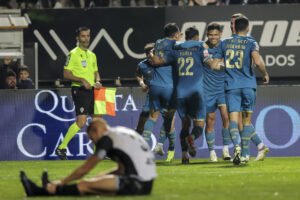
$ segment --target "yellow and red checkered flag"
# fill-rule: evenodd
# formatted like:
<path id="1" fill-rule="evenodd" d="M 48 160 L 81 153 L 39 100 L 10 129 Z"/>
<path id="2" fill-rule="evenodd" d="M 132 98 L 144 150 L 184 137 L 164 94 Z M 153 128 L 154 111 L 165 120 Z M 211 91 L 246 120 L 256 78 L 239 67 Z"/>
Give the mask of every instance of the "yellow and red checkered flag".
<path id="1" fill-rule="evenodd" d="M 101 89 L 97 90 L 95 88 L 94 93 L 94 98 L 95 102 L 94 109 L 94 114 L 98 114 L 107 115 L 116 116 L 115 109 L 115 100 L 116 88 L 108 88 L 102 87 Z"/>

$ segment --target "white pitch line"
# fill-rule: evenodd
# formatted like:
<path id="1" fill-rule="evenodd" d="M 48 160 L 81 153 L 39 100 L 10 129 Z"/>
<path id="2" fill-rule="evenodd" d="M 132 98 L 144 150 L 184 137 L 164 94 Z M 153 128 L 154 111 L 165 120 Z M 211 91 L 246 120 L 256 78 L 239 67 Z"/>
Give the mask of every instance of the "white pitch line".
<path id="1" fill-rule="evenodd" d="M 42 45 L 53 60 L 57 60 L 57 56 L 56 55 L 45 40 L 42 36 L 38 30 L 34 30 L 34 32 L 33 32 L 36 37 Z"/>
<path id="2" fill-rule="evenodd" d="M 66 56 L 67 56 L 69 52 L 65 45 L 64 44 L 53 29 L 50 29 L 49 34 L 50 32 L 50 34 L 57 44 L 61 49 Z"/>

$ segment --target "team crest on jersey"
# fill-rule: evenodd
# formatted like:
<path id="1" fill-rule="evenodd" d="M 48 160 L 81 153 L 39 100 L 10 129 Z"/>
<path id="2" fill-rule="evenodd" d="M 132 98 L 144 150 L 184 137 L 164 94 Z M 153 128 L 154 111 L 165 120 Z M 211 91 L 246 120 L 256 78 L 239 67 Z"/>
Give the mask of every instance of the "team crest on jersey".
<path id="1" fill-rule="evenodd" d="M 209 55 L 209 53 L 207 49 L 206 48 L 203 52 L 204 57 L 208 57 Z"/>
<path id="2" fill-rule="evenodd" d="M 147 74 L 150 74 L 151 72 L 151 70 L 149 70 L 148 69 Z"/>
<path id="3" fill-rule="evenodd" d="M 86 60 L 82 60 L 81 63 L 84 69 L 85 67 L 86 69 L 87 64 Z"/>

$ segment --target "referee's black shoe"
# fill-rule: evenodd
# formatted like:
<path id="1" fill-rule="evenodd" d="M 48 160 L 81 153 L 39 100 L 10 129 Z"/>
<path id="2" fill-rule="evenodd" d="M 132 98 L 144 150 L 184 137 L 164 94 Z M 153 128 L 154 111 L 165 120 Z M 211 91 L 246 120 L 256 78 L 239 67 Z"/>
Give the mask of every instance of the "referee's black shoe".
<path id="1" fill-rule="evenodd" d="M 68 160 L 67 156 L 66 155 L 67 152 L 66 149 L 62 149 L 56 148 L 55 152 L 61 160 Z"/>

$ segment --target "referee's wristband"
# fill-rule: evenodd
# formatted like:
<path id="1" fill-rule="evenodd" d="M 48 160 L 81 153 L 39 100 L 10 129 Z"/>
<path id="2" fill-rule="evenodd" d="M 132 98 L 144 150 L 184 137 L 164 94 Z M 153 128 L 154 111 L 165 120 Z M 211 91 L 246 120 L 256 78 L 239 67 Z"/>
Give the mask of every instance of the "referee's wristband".
<path id="1" fill-rule="evenodd" d="M 142 79 L 140 82 L 139 80 L 139 84 L 140 86 L 144 85 L 144 83 Z"/>

